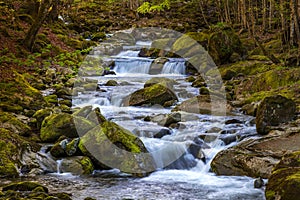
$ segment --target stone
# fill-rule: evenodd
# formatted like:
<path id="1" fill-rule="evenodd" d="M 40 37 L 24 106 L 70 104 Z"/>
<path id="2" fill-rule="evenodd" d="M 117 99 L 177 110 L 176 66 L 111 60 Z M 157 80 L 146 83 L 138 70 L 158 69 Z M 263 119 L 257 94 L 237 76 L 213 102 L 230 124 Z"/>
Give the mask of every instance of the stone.
<path id="1" fill-rule="evenodd" d="M 298 152 L 290 153 L 286 154 L 279 163 L 275 166 L 269 179 L 266 187 L 265 194 L 267 200 L 281 199 L 284 200 L 294 200 L 299 199 L 300 193 L 300 151 L 296 151 Z"/>
<path id="2" fill-rule="evenodd" d="M 117 81 L 113 80 L 110 80 L 106 82 L 105 86 L 118 86 L 119 85 Z"/>
<path id="3" fill-rule="evenodd" d="M 187 113 L 205 114 L 224 115 L 230 113 L 232 109 L 230 105 L 228 104 L 227 103 L 226 99 L 217 96 L 211 95 L 199 95 L 195 97 L 193 97 L 184 101 L 180 104 L 176 105 L 174 109 L 172 109 L 172 112 L 180 111 L 189 112 Z M 211 98 L 213 98 L 213 102 L 212 103 Z"/>
<path id="4" fill-rule="evenodd" d="M 129 105 L 132 106 L 141 106 L 146 104 L 155 105 L 155 104 L 162 105 L 168 101 L 172 100 L 176 100 L 177 101 L 178 99 L 175 93 L 169 88 L 161 84 L 155 84 L 153 85 L 136 91 L 130 95 L 129 100 Z"/>
<path id="5" fill-rule="evenodd" d="M 258 108 L 257 110 L 256 117 L 256 124 L 257 132 L 260 134 L 267 134 L 270 130 L 270 126 L 277 126 L 281 124 L 281 123 L 285 123 L 290 121 L 295 117 L 296 111 L 296 106 L 295 102 L 287 98 L 280 95 L 276 95 L 274 96 L 266 97 L 261 103 Z"/>
<path id="6" fill-rule="evenodd" d="M 78 134 L 83 134 L 95 127 L 94 123 L 82 117 L 74 116 L 70 114 L 64 113 L 60 113 L 62 114 L 52 114 L 52 115 L 45 118 L 42 124 L 40 136 L 42 141 L 45 142 L 55 142 L 59 137 L 63 135 L 69 138 L 74 138 L 78 137 Z"/>
<path id="7" fill-rule="evenodd" d="M 148 153 L 147 149 L 139 138 L 127 130 L 121 127 L 115 123 L 108 121 L 106 121 L 91 130 L 82 137 L 79 143 L 79 148 L 83 154 L 89 157 L 94 163 L 96 168 L 104 169 L 111 168 L 117 168 L 122 171 L 128 173 L 140 176 L 144 175 L 155 170 L 155 165 L 152 156 L 144 153 Z"/>
<path id="8" fill-rule="evenodd" d="M 74 157 L 65 158 L 61 160 L 60 167 L 60 172 L 63 173 L 69 172 L 75 175 L 85 175 L 90 174 L 94 171 L 94 167 L 92 162 L 88 157 L 82 156 L 72 156 Z"/>
<path id="9" fill-rule="evenodd" d="M 236 35 L 232 29 L 228 28 L 224 28 L 223 30 L 218 30 L 212 34 L 211 35 L 208 42 L 208 52 L 215 62 L 218 65 L 227 63 L 234 52 L 240 54 L 238 55 L 243 56 L 247 53 L 241 42 L 238 35 Z"/>
<path id="10" fill-rule="evenodd" d="M 241 142 L 235 146 L 219 152 L 213 160 L 211 164 L 212 171 L 219 175 L 242 176 L 269 178 L 271 174 L 272 170 L 275 165 L 279 163 L 281 157 L 283 157 L 286 152 L 294 152 L 299 151 L 300 137 L 300 127 L 288 128 L 284 127 L 285 130 L 279 131 L 280 130 L 273 131 L 268 135 L 261 138 L 252 138 Z"/>

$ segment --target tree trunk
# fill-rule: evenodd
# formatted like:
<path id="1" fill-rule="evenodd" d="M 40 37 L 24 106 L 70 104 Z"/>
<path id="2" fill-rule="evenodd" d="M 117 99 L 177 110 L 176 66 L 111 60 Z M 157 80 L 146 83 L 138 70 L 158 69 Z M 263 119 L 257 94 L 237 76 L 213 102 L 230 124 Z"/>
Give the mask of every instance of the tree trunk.
<path id="1" fill-rule="evenodd" d="M 24 46 L 29 50 L 32 51 L 33 47 L 36 37 L 37 34 L 47 16 L 52 5 L 52 1 L 50 0 L 45 0 L 43 1 L 42 1 L 38 10 L 38 14 L 33 23 L 29 29 L 23 42 Z"/>
<path id="2" fill-rule="evenodd" d="M 266 30 L 267 18 L 267 0 L 263 0 L 262 11 L 262 31 L 264 34 Z"/>

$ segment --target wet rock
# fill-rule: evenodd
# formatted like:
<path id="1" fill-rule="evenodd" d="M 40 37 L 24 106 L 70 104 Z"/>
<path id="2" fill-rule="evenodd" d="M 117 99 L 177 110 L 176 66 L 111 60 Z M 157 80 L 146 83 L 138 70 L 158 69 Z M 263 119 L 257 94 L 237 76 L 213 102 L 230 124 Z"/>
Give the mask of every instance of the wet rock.
<path id="1" fill-rule="evenodd" d="M 218 133 L 222 131 L 222 129 L 218 127 L 214 127 L 210 128 L 210 129 L 205 132 L 207 133 Z"/>
<path id="2" fill-rule="evenodd" d="M 79 144 L 79 148 L 83 154 L 91 158 L 96 167 L 102 169 L 113 168 L 117 168 L 124 172 L 139 175 L 143 175 L 144 173 L 148 173 L 155 170 L 155 167 L 151 155 L 147 154 L 138 154 L 141 153 L 146 153 L 148 152 L 141 140 L 136 136 L 131 133 L 127 130 L 112 122 L 106 121 L 96 127 L 84 135 L 81 139 Z"/>
<path id="3" fill-rule="evenodd" d="M 153 85 L 140 90 L 136 91 L 130 95 L 129 101 L 129 105 L 132 106 L 140 106 L 145 104 L 156 105 L 154 104 L 163 105 L 168 101 L 172 100 L 176 100 L 177 101 L 178 99 L 176 95 L 172 90 L 165 86 L 160 84 L 155 84 Z"/>
<path id="4" fill-rule="evenodd" d="M 230 175 L 239 176 L 244 175 L 248 176 L 255 177 L 269 178 L 271 174 L 272 168 L 279 162 L 281 157 L 287 152 L 294 152 L 299 150 L 300 138 L 300 130 L 298 126 L 294 128 L 287 128 L 283 131 L 273 131 L 267 136 L 260 138 L 253 138 L 245 140 L 234 147 L 224 150 L 217 154 L 213 160 L 211 164 L 212 169 L 216 174 L 221 175 Z"/>
<path id="5" fill-rule="evenodd" d="M 219 139 L 223 141 L 225 145 L 227 145 L 237 141 L 237 136 L 232 134 L 227 135 L 229 134 L 223 134 L 219 136 Z"/>
<path id="6" fill-rule="evenodd" d="M 288 200 L 292 200 L 299 199 L 300 193 L 300 152 L 298 151 L 293 153 L 285 155 L 283 159 L 276 165 L 272 172 L 272 174 L 269 179 L 268 182 L 265 193 L 266 197 L 267 200 L 281 199 Z"/>
<path id="7" fill-rule="evenodd" d="M 193 76 L 190 76 L 184 80 L 188 81 L 186 82 L 193 82 L 197 79 Z"/>
<path id="8" fill-rule="evenodd" d="M 258 108 L 256 116 L 256 124 L 257 132 L 260 134 L 267 134 L 270 130 L 270 126 L 278 126 L 279 124 L 291 121 L 295 116 L 296 110 L 296 106 L 295 102 L 280 95 L 274 95 L 276 96 L 267 97 L 262 101 Z"/>
<path id="9" fill-rule="evenodd" d="M 264 182 L 262 178 L 260 177 L 256 179 L 255 178 L 254 184 L 254 188 L 262 188 L 264 186 Z"/>
<path id="10" fill-rule="evenodd" d="M 53 114 L 45 119 L 42 124 L 40 136 L 42 141 L 45 142 L 55 142 L 59 137 L 63 135 L 67 137 L 72 138 L 78 137 L 78 133 L 83 134 L 92 129 L 95 125 L 94 123 L 82 117 L 74 116 L 71 115 L 66 113 L 63 113 L 59 114 Z M 76 121 L 76 125 L 75 127 L 75 123 Z"/>
<path id="11" fill-rule="evenodd" d="M 150 67 L 149 74 L 160 74 L 162 71 L 164 65 L 168 60 L 169 59 L 164 57 L 160 57 L 158 58 L 157 58 L 152 62 Z"/>
<path id="12" fill-rule="evenodd" d="M 79 175 L 90 174 L 94 171 L 94 167 L 91 160 L 87 157 L 81 156 L 75 156 L 73 157 L 65 158 L 61 160 L 60 167 L 60 169 L 59 169 L 61 173 L 65 173 L 67 172 L 71 173 L 75 175 Z"/>
<path id="13" fill-rule="evenodd" d="M 226 120 L 225 123 L 226 125 L 231 124 L 240 124 L 244 123 L 240 120 L 236 119 L 228 119 L 230 120 Z"/>
<path id="14" fill-rule="evenodd" d="M 117 81 L 114 80 L 111 80 L 107 81 L 108 82 L 104 85 L 107 86 L 118 86 L 119 85 Z"/>

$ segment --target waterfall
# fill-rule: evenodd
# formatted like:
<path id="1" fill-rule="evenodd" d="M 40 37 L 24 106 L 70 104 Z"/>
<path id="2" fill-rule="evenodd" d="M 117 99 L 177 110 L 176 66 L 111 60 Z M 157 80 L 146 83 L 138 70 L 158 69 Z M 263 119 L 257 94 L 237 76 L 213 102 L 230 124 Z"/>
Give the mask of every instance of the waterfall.
<path id="1" fill-rule="evenodd" d="M 125 56 L 125 58 L 132 57 L 138 57 L 139 51 L 129 50 L 127 51 L 123 51 L 119 53 L 116 57 L 120 58 L 124 58 Z"/>
<path id="2" fill-rule="evenodd" d="M 56 161 L 57 165 L 57 172 L 55 173 L 60 174 L 61 173 L 61 169 L 60 171 L 61 167 L 62 160 L 58 160 Z"/>
<path id="3" fill-rule="evenodd" d="M 170 60 L 164 64 L 163 68 L 161 72 L 161 74 L 180 74 L 184 75 L 186 73 L 186 69 L 185 62 L 183 59 L 172 59 L 174 60 Z"/>
<path id="4" fill-rule="evenodd" d="M 153 60 L 152 59 L 142 58 L 133 58 L 129 59 L 121 58 L 115 60 L 115 64 L 114 71 L 119 74 L 133 73 L 134 74 L 148 74 L 150 69 L 151 64 Z"/>

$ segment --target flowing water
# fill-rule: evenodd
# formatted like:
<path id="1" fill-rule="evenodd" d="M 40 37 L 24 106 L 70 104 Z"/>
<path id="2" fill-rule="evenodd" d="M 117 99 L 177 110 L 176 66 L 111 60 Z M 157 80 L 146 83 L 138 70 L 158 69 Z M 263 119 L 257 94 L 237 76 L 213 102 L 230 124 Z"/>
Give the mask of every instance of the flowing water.
<path id="1" fill-rule="evenodd" d="M 172 109 L 159 106 L 145 107 L 131 107 L 124 105 L 124 100 L 128 95 L 137 90 L 143 88 L 145 81 L 154 77 L 164 77 L 175 79 L 179 84 L 174 86 L 174 91 L 177 95 L 180 102 L 198 94 L 198 89 L 191 87 L 191 83 L 186 82 L 184 59 L 170 59 L 164 65 L 160 74 L 154 75 L 148 75 L 153 59 L 138 57 L 138 51 L 136 47 L 129 47 L 114 57 L 116 76 L 92 77 L 98 80 L 99 87 L 107 92 L 86 92 L 73 99 L 74 106 L 93 105 L 100 108 L 103 115 L 108 119 L 124 127 L 140 137 L 149 151 L 153 153 L 154 159 L 158 167 L 157 171 L 144 178 L 137 178 L 123 173 L 116 169 L 103 171 L 95 171 L 92 176 L 80 177 L 65 173 L 55 173 L 39 176 L 39 181 L 48 185 L 50 190 L 71 193 L 74 199 L 83 199 L 89 196 L 98 199 L 157 199 L 176 200 L 187 199 L 204 200 L 208 199 L 231 200 L 264 200 L 264 189 L 254 189 L 253 185 L 254 179 L 247 177 L 217 176 L 210 171 L 210 163 L 213 157 L 220 151 L 236 144 L 236 139 L 254 135 L 256 131 L 252 121 L 252 117 L 239 114 L 232 116 L 214 116 L 195 114 L 182 114 L 178 128 L 170 130 L 161 126 L 154 122 L 143 121 L 146 116 L 153 116 L 170 113 Z M 191 143 L 195 142 L 195 138 L 198 138 L 198 143 L 202 148 L 201 152 L 205 157 L 195 157 L 188 148 Z M 161 138 L 155 138 L 154 135 L 163 129 L 169 133 Z M 103 86 L 109 80 L 116 80 L 120 86 Z M 225 120 L 237 119 L 240 123 L 224 124 Z M 171 162 L 180 155 L 176 162 Z M 162 148 L 164 151 L 155 151 Z"/>

